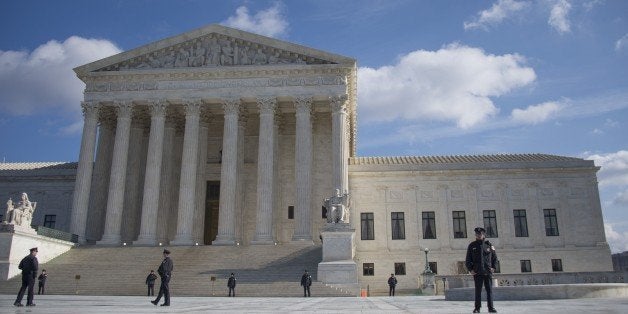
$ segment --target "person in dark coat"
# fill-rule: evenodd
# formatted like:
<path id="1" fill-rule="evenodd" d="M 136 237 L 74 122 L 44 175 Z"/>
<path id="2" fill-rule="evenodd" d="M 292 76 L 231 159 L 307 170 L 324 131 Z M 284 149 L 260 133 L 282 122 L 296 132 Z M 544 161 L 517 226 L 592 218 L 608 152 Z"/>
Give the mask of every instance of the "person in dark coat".
<path id="1" fill-rule="evenodd" d="M 154 272 L 152 269 L 146 279 L 146 284 L 148 288 L 148 296 L 154 296 L 154 284 L 157 277 Z"/>
<path id="2" fill-rule="evenodd" d="M 395 294 L 395 288 L 397 284 L 397 280 L 393 274 L 392 273 L 388 280 L 389 290 L 389 296 L 394 296 Z"/>
<path id="3" fill-rule="evenodd" d="M 43 269 L 41 274 L 38 277 L 38 294 L 45 294 L 45 286 L 48 274 L 47 276 L 47 274 L 45 269 Z"/>
<path id="4" fill-rule="evenodd" d="M 229 297 L 231 297 L 233 291 L 233 297 L 235 297 L 236 278 L 235 279 L 234 273 L 231 273 L 230 277 L 229 277 L 227 285 L 229 290 Z"/>
<path id="5" fill-rule="evenodd" d="M 490 313 L 496 313 L 493 303 L 492 286 L 492 275 L 496 268 L 497 258 L 494 246 L 489 241 L 485 239 L 485 228 L 478 227 L 474 229 L 476 240 L 469 244 L 466 257 L 465 266 L 474 277 L 475 287 L 475 305 L 473 313 L 479 313 L 481 306 L 481 295 L 483 284 L 486 290 L 488 308 Z"/>
<path id="6" fill-rule="evenodd" d="M 306 269 L 304 272 L 304 273 L 301 278 L 301 286 L 303 286 L 304 290 L 304 297 L 309 297 L 311 296 L 310 291 L 310 287 L 312 283 L 312 278 L 308 273 Z"/>
<path id="7" fill-rule="evenodd" d="M 161 279 L 161 283 L 158 295 L 156 299 L 150 302 L 156 306 L 163 295 L 164 297 L 164 303 L 160 306 L 170 306 L 170 302 L 169 283 L 171 278 L 173 267 L 173 263 L 170 257 L 170 251 L 164 248 L 163 254 L 164 258 L 157 271 Z"/>
<path id="8" fill-rule="evenodd" d="M 36 247 L 30 249 L 30 254 L 22 259 L 18 267 L 18 268 L 22 270 L 22 285 L 18 293 L 16 301 L 15 300 L 14 305 L 19 307 L 23 306 L 21 302 L 26 291 L 28 288 L 27 302 L 26 306 L 36 306 L 33 302 L 34 294 L 34 284 L 37 277 L 38 265 L 38 261 L 36 257 L 38 250 Z"/>

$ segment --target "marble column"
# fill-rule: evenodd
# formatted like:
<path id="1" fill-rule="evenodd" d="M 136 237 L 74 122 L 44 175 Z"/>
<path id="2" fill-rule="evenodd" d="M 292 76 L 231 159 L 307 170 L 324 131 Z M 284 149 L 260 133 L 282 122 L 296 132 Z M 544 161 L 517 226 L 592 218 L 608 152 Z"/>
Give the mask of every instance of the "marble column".
<path id="1" fill-rule="evenodd" d="M 147 149 L 146 151 L 147 142 L 145 138 L 148 121 L 139 114 L 135 114 L 132 120 L 131 127 L 126 172 L 126 179 L 123 206 L 121 226 L 121 242 L 125 243 L 134 241 L 138 237 L 140 228 L 143 184 L 146 157 Z"/>
<path id="2" fill-rule="evenodd" d="M 223 142 L 221 170 L 220 195 L 219 207 L 218 232 L 216 238 L 212 243 L 214 245 L 235 245 L 235 222 L 237 181 L 238 175 L 238 122 L 241 103 L 239 99 L 226 99 L 223 104 L 224 114 L 224 121 Z"/>
<path id="3" fill-rule="evenodd" d="M 196 189 L 196 206 L 194 218 L 193 237 L 196 244 L 203 245 L 204 243 L 204 231 L 205 221 L 206 199 L 207 184 L 206 183 L 206 174 L 208 134 L 209 130 L 209 116 L 206 114 L 202 114 L 199 132 L 198 166 L 196 180 L 197 178 Z"/>
<path id="4" fill-rule="evenodd" d="M 330 98 L 332 114 L 332 174 L 333 178 L 332 181 L 334 190 L 339 189 L 341 193 L 348 192 L 348 165 L 347 120 L 347 95 L 343 95 Z"/>
<path id="5" fill-rule="evenodd" d="M 175 155 L 174 149 L 176 128 L 175 123 L 172 118 L 172 116 L 167 116 L 165 124 L 163 149 L 162 152 L 162 165 L 160 181 L 159 195 L 164 197 L 159 197 L 159 202 L 157 218 L 157 239 L 159 243 L 167 243 L 169 239 L 168 234 L 168 228 L 170 208 L 175 204 L 172 197 L 168 197 L 171 192 L 177 186 L 173 184 L 174 155 Z"/>
<path id="6" fill-rule="evenodd" d="M 102 239 L 96 243 L 106 245 L 116 245 L 120 244 L 121 238 L 120 232 L 121 228 L 124 195 L 126 179 L 126 172 L 130 134 L 132 107 L 132 103 L 129 101 L 116 103 L 115 109 L 117 113 L 117 123 L 115 139 L 107 204 L 104 233 Z"/>
<path id="7" fill-rule="evenodd" d="M 133 243 L 140 245 L 157 245 L 157 216 L 159 205 L 159 201 L 161 182 L 161 175 L 164 145 L 165 115 L 168 103 L 165 101 L 160 101 L 150 104 L 151 120 L 146 167 L 141 214 L 140 233 L 138 239 Z"/>
<path id="8" fill-rule="evenodd" d="M 83 110 L 84 122 L 76 179 L 74 190 L 72 208 L 70 232 L 77 235 L 80 243 L 85 243 L 85 234 L 92 175 L 95 151 L 98 115 L 98 108 L 94 103 L 83 102 L 81 105 Z"/>
<path id="9" fill-rule="evenodd" d="M 258 103 L 260 120 L 258 154 L 257 191 L 257 219 L 255 235 L 251 244 L 273 244 L 274 240 L 272 226 L 273 219 L 274 181 L 275 135 L 275 124 L 274 120 L 277 102 L 275 98 L 258 98 Z"/>
<path id="10" fill-rule="evenodd" d="M 311 203 L 312 181 L 311 176 L 313 160 L 312 149 L 312 124 L 311 119 L 312 101 L 312 97 L 298 97 L 294 104 L 296 111 L 295 161 L 296 202 L 295 205 L 295 229 L 292 240 L 305 240 L 312 241 L 311 230 Z"/>
<path id="11" fill-rule="evenodd" d="M 198 146 L 200 121 L 201 103 L 199 99 L 194 101 L 189 101 L 184 104 L 185 112 L 185 126 L 181 167 L 181 172 L 178 207 L 177 231 L 174 240 L 169 243 L 173 245 L 194 245 L 194 240 L 192 236 L 194 215 L 195 210 L 196 174 L 198 163 Z"/>

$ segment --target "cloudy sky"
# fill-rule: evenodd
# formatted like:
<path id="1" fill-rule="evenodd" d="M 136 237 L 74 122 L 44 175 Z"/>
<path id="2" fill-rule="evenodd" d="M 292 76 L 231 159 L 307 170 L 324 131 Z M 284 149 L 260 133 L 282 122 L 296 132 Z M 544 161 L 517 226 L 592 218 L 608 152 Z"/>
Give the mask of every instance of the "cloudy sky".
<path id="1" fill-rule="evenodd" d="M 491 154 L 504 153 L 544 153 L 592 159 L 602 168 L 598 174 L 607 238 L 614 252 L 628 250 L 628 64 L 628 0 L 512 0 L 452 1 L 386 0 L 202 1 L 198 0 L 70 1 L 21 0 L 0 2 L 0 161 L 77 161 L 82 123 L 79 104 L 84 86 L 74 75 L 72 68 L 107 56 L 210 24 L 217 23 L 358 59 L 358 155 L 363 156 Z"/>

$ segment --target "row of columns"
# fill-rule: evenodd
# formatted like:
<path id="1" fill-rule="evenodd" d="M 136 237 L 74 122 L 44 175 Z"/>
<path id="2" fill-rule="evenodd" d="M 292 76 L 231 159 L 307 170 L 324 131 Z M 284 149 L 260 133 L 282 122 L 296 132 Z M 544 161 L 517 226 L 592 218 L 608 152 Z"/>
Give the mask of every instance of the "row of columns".
<path id="1" fill-rule="evenodd" d="M 166 111 L 168 104 L 165 100 L 151 103 L 149 107 L 151 119 L 141 212 L 140 233 L 134 244 L 143 245 L 155 245 L 162 240 L 157 238 L 158 216 L 168 214 L 159 211 L 168 191 L 164 191 L 162 182 L 169 178 L 169 149 L 164 149 L 165 145 L 171 144 L 174 131 L 166 122 Z M 190 100 L 183 104 L 185 111 L 185 126 L 178 197 L 176 234 L 170 245 L 192 245 L 200 240 L 194 238 L 193 231 L 200 218 L 196 209 L 199 204 L 199 183 L 204 179 L 197 173 L 205 161 L 200 156 L 206 144 L 199 142 L 200 129 L 208 127 L 202 125 L 200 117 L 202 104 L 200 100 Z M 224 124 L 218 233 L 213 245 L 236 245 L 236 208 L 241 205 L 236 191 L 241 191 L 240 173 L 243 136 L 241 118 L 242 104 L 239 99 L 228 99 L 223 102 Z M 277 109 L 277 100 L 273 97 L 256 99 L 260 118 L 257 180 L 257 221 L 252 244 L 274 244 L 273 217 L 277 132 L 275 117 Z M 294 103 L 296 111 L 295 166 L 296 199 L 295 212 L 296 223 L 293 240 L 311 240 L 312 176 L 313 153 L 312 140 L 312 97 L 297 97 Z M 133 104 L 129 101 L 115 103 L 117 118 L 103 234 L 98 244 L 109 245 L 119 245 L 121 241 L 121 230 Z M 78 235 L 81 243 L 86 241 L 85 235 L 98 121 L 99 105 L 83 102 L 84 123 L 71 216 L 71 232 Z M 331 101 L 332 121 L 333 187 L 345 192 L 348 187 L 348 153 L 346 133 L 346 97 L 332 97 Z"/>

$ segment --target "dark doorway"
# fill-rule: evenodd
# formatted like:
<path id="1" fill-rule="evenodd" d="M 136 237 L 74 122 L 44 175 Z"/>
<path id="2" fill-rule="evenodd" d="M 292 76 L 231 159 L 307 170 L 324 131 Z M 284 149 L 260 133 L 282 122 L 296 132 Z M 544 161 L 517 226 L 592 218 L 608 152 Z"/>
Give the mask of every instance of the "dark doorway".
<path id="1" fill-rule="evenodd" d="M 207 181 L 206 188 L 205 216 L 204 229 L 204 245 L 210 245 L 212 241 L 216 238 L 218 230 L 219 207 L 220 189 L 220 181 Z"/>

